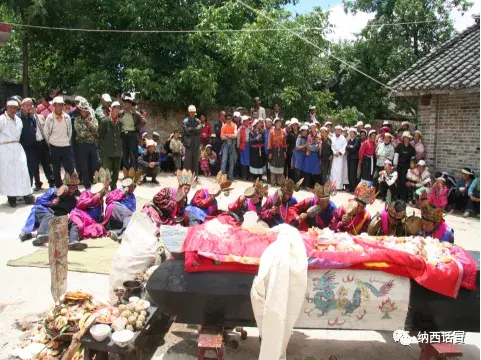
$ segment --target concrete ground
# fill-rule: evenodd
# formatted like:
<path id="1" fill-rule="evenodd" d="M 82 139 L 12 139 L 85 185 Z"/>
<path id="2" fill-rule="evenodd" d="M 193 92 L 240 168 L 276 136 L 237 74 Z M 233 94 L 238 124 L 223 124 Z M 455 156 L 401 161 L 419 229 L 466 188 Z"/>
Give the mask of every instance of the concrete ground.
<path id="1" fill-rule="evenodd" d="M 7 267 L 7 262 L 35 251 L 30 240 L 21 244 L 18 235 L 29 213 L 31 207 L 20 203 L 14 210 L 8 206 L 6 197 L 0 197 L 0 241 L 2 248 L 0 255 L 0 294 L 0 359 L 7 359 L 12 350 L 21 342 L 22 333 L 16 325 L 17 320 L 33 319 L 49 310 L 52 300 L 50 293 L 50 275 L 48 269 Z M 287 351 L 289 360 L 312 358 L 319 360 L 336 359 L 340 360 L 361 359 L 418 359 L 420 351 L 416 344 L 406 347 L 394 342 L 390 332 L 334 330 L 293 331 Z M 174 360 L 197 360 L 197 340 L 195 327 L 182 324 L 175 324 L 165 338 L 165 343 L 154 352 L 153 359 Z M 469 250 L 479 250 L 480 246 L 479 218 L 464 218 L 458 215 L 449 215 L 445 218 L 455 230 L 455 242 Z M 83 288 L 108 299 L 109 276 L 103 275 L 68 272 L 68 289 Z M 257 359 L 259 352 L 258 332 L 256 328 L 247 328 L 248 339 L 240 342 L 238 349 L 226 348 L 226 359 L 235 360 L 246 360 Z M 140 203 L 145 203 L 163 186 L 176 186 L 176 177 L 162 174 L 159 178 L 161 185 L 146 184 L 136 189 L 136 194 Z M 464 353 L 463 359 L 469 360 L 480 359 L 480 341 L 478 333 L 467 333 L 466 344 L 461 346 Z M 225 208 L 251 184 L 236 180 L 229 197 L 222 195 L 218 198 L 221 210 Z M 345 203 L 352 195 L 341 192 L 331 198 L 337 205 Z M 379 200 L 368 208 L 372 214 L 383 209 L 383 205 Z M 201 177 L 198 186 L 207 186 L 213 180 Z M 303 191 L 295 194 L 299 201 L 307 197 L 310 193 Z M 409 209 L 410 214 L 419 210 Z"/>

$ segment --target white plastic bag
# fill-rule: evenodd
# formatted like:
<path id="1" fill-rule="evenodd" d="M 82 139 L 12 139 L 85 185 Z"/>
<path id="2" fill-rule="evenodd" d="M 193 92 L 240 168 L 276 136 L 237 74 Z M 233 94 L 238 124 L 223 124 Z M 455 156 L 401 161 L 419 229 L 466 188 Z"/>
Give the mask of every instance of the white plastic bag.
<path id="1" fill-rule="evenodd" d="M 139 213 L 134 213 L 124 233 L 121 245 L 112 260 L 112 265 L 110 275 L 110 300 L 114 304 L 118 299 L 114 293 L 114 289 L 122 286 L 123 282 L 130 280 L 134 280 L 136 273 L 145 271 L 154 265 L 160 244 L 154 235 L 155 227 L 153 223 L 145 214 Z"/>
<path id="2" fill-rule="evenodd" d="M 269 245 L 261 256 L 258 274 L 255 278 L 251 290 L 251 300 L 256 321 L 262 341 L 259 360 L 286 360 L 286 350 L 293 327 L 298 318 L 303 305 L 307 286 L 307 258 L 305 246 L 299 231 L 293 227 L 284 224 L 279 226 L 279 234 L 276 241 Z"/>

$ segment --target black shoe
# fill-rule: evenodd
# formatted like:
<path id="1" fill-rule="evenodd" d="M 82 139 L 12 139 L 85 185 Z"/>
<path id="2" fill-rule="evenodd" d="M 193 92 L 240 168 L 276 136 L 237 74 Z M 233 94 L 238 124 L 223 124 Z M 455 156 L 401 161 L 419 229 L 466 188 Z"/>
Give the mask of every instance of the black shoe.
<path id="1" fill-rule="evenodd" d="M 24 196 L 24 198 L 25 204 L 29 205 L 33 205 L 35 202 L 35 197 L 32 195 L 27 195 L 29 196 Z"/>
<path id="2" fill-rule="evenodd" d="M 46 243 L 48 243 L 49 237 L 48 235 L 44 234 L 42 235 L 38 235 L 36 239 L 34 240 L 33 240 L 32 244 L 35 246 L 40 246 Z"/>
<path id="3" fill-rule="evenodd" d="M 87 244 L 79 242 L 74 242 L 76 243 L 69 243 L 68 246 L 68 250 L 77 251 L 81 251 L 85 250 L 88 246 Z"/>
<path id="4" fill-rule="evenodd" d="M 43 183 L 41 182 L 38 184 L 37 184 L 33 190 L 36 192 L 40 191 L 42 188 Z"/>
<path id="5" fill-rule="evenodd" d="M 32 238 L 32 234 L 31 233 L 27 233 L 21 232 L 19 236 L 19 239 L 23 242 Z"/>
<path id="6" fill-rule="evenodd" d="M 157 185 L 159 185 L 159 183 L 156 179 L 152 179 L 152 181 L 151 182 Z"/>
<path id="7" fill-rule="evenodd" d="M 15 197 L 8 197 L 8 202 L 10 206 L 10 207 L 15 208 L 17 205 L 17 198 Z"/>

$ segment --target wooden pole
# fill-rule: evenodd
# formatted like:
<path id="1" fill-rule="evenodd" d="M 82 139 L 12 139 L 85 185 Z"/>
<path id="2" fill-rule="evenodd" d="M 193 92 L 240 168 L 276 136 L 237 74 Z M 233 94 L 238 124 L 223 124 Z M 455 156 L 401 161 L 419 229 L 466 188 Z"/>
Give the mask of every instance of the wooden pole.
<path id="1" fill-rule="evenodd" d="M 51 273 L 51 293 L 54 300 L 56 303 L 66 291 L 67 287 L 68 261 L 68 216 L 62 216 L 60 217 L 56 217 L 52 219 L 49 225 L 49 242 L 48 246 L 49 262 Z"/>

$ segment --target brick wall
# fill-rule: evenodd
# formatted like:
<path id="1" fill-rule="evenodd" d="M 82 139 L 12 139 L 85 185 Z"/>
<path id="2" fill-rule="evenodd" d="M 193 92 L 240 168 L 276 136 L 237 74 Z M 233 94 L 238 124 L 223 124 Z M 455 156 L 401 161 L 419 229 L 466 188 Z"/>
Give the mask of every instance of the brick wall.
<path id="1" fill-rule="evenodd" d="M 459 93 L 450 95 L 433 95 L 429 105 L 419 105 L 419 129 L 423 134 L 427 165 L 430 167 L 431 171 L 449 171 L 457 174 L 464 167 L 471 167 L 479 176 L 480 150 L 480 92 L 468 94 Z M 436 114 L 437 108 L 439 112 L 438 120 Z"/>

